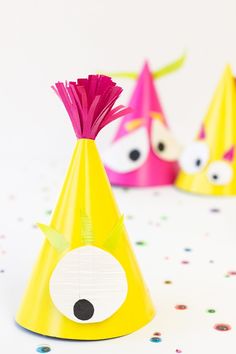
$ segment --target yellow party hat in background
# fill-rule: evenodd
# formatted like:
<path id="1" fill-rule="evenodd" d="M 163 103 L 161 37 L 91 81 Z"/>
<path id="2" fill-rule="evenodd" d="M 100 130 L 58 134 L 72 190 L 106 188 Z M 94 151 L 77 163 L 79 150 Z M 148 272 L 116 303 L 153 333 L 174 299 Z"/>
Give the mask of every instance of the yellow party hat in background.
<path id="1" fill-rule="evenodd" d="M 38 224 L 45 236 L 45 241 L 34 269 L 16 319 L 17 323 L 27 329 L 44 335 L 61 338 L 83 340 L 91 340 L 111 338 L 128 334 L 140 328 L 146 324 L 154 317 L 155 311 L 147 289 L 144 282 L 128 239 L 122 217 L 119 212 L 105 171 L 94 140 L 98 132 L 107 124 L 129 111 L 122 106 L 112 108 L 122 89 L 105 76 L 91 75 L 87 79 L 83 79 L 67 84 L 57 83 L 54 89 L 63 102 L 71 120 L 78 139 L 62 190 L 51 221 L 50 225 Z"/>
<path id="2" fill-rule="evenodd" d="M 196 140 L 185 149 L 180 160 L 181 170 L 176 181 L 176 186 L 187 191 L 201 194 L 216 195 L 236 195 L 236 99 L 236 88 L 235 79 L 232 73 L 230 66 L 226 66 L 222 77 L 217 87 L 208 111 Z"/>

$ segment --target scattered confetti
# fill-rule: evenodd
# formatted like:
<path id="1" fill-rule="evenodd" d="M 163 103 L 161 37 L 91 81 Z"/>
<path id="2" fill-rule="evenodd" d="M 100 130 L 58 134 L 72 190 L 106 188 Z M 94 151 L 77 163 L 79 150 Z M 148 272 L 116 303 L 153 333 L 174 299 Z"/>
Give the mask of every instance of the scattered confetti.
<path id="1" fill-rule="evenodd" d="M 46 210 L 45 213 L 47 215 L 51 215 L 52 214 L 52 210 Z"/>
<path id="2" fill-rule="evenodd" d="M 154 331 L 153 336 L 157 336 L 160 337 L 161 335 L 161 333 L 159 332 L 155 332 Z"/>
<path id="3" fill-rule="evenodd" d="M 181 264 L 186 264 L 184 265 L 191 263 L 187 260 L 183 260 L 182 259 Z"/>
<path id="4" fill-rule="evenodd" d="M 212 208 L 211 207 L 210 212 L 215 213 L 219 213 L 220 211 L 220 209 L 218 208 Z"/>
<path id="5" fill-rule="evenodd" d="M 207 313 L 211 313 L 212 314 L 216 312 L 216 310 L 211 308 L 212 309 L 207 309 Z"/>
<path id="6" fill-rule="evenodd" d="M 136 241 L 136 245 L 140 246 L 144 246 L 148 244 L 144 241 Z"/>
<path id="7" fill-rule="evenodd" d="M 219 331 L 227 331 L 231 330 L 231 326 L 227 324 L 217 324 L 214 326 L 214 330 L 215 329 Z"/>
<path id="8" fill-rule="evenodd" d="M 180 310 L 186 310 L 187 308 L 187 306 L 182 304 L 179 304 L 175 306 L 175 309 Z"/>
<path id="9" fill-rule="evenodd" d="M 162 341 L 160 337 L 152 337 L 150 340 L 150 342 L 158 343 Z"/>
<path id="10" fill-rule="evenodd" d="M 172 284 L 172 281 L 168 280 L 165 280 L 164 283 L 165 284 L 169 285 Z"/>
<path id="11" fill-rule="evenodd" d="M 38 353 L 47 353 L 51 351 L 51 348 L 49 346 L 45 345 L 41 346 L 38 346 L 36 350 Z"/>
<path id="12" fill-rule="evenodd" d="M 159 218 L 162 220 L 167 220 L 169 218 L 165 215 L 163 215 Z"/>
<path id="13" fill-rule="evenodd" d="M 126 219 L 130 220 L 134 219 L 133 215 L 126 215 Z"/>
<path id="14" fill-rule="evenodd" d="M 187 247 L 183 249 L 185 250 L 183 251 L 188 252 L 192 252 L 192 249 Z"/>

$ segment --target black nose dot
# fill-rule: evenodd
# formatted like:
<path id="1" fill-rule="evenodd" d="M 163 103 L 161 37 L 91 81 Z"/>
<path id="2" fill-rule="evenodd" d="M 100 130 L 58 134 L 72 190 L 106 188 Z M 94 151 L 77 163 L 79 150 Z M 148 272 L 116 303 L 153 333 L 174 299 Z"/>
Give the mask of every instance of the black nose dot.
<path id="1" fill-rule="evenodd" d="M 140 151 L 136 149 L 132 149 L 134 150 L 131 150 L 129 154 L 129 158 L 133 161 L 134 161 L 138 160 L 141 155 Z"/>
<path id="2" fill-rule="evenodd" d="M 200 167 L 202 163 L 201 159 L 196 159 L 195 161 L 195 165 L 198 167 Z"/>
<path id="3" fill-rule="evenodd" d="M 79 299 L 74 305 L 73 310 L 75 317 L 79 319 L 80 320 L 84 321 L 88 320 L 93 316 L 94 312 L 94 308 L 92 304 L 88 300 L 84 299 Z"/>
<path id="4" fill-rule="evenodd" d="M 212 176 L 213 180 L 216 180 L 220 177 L 216 174 L 213 174 Z"/>
<path id="5" fill-rule="evenodd" d="M 163 142 L 159 142 L 157 146 L 157 150 L 161 152 L 163 152 L 165 149 L 165 144 Z"/>

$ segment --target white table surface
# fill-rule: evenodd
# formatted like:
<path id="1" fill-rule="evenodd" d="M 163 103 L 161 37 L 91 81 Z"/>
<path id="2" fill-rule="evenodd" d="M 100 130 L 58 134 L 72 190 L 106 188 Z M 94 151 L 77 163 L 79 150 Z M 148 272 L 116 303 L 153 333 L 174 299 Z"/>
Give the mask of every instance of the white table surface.
<path id="1" fill-rule="evenodd" d="M 82 342 L 58 340 L 37 335 L 22 329 L 15 324 L 14 317 L 27 281 L 44 238 L 34 225 L 36 221 L 49 222 L 51 208 L 55 206 L 58 193 L 64 180 L 65 168 L 65 161 L 53 161 L 49 159 L 28 161 L 20 160 L 4 161 L 1 182 L 0 270 L 0 327 L 1 335 L 0 354 L 33 354 L 40 345 L 50 346 L 52 354 L 78 353 L 87 354 L 91 353 L 102 354 L 146 354 L 150 353 L 173 354 L 178 350 L 185 354 L 236 354 L 236 275 L 227 275 L 231 271 L 236 271 L 236 198 L 201 197 L 181 192 L 172 187 L 134 190 L 114 189 L 118 204 L 126 216 L 126 225 L 146 281 L 149 286 L 157 311 L 155 319 L 145 327 L 131 335 L 106 341 Z M 233 329 L 224 332 L 218 331 L 213 326 L 218 323 L 229 324 Z M 149 342 L 154 332 L 160 332 L 161 343 Z M 187 305 L 187 310 L 175 310 L 177 304 Z M 136 241 L 144 241 L 145 245 L 137 245 Z M 214 309 L 216 313 L 208 313 L 207 309 Z M 164 283 L 171 280 L 171 284 Z"/>

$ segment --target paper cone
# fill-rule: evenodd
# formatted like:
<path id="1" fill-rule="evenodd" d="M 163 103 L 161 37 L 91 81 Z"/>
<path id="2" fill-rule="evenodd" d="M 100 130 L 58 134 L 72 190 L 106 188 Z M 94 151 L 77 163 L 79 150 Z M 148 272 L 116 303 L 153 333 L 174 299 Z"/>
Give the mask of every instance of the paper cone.
<path id="1" fill-rule="evenodd" d="M 125 116 L 122 120 L 117 132 L 111 144 L 103 156 L 106 170 L 111 183 L 115 185 L 133 187 L 142 187 L 168 185 L 174 183 L 178 169 L 177 159 L 179 155 L 179 147 L 169 130 L 163 110 L 157 92 L 155 88 L 154 79 L 146 62 L 137 81 L 137 83 L 129 104 L 133 111 Z"/>
<path id="2" fill-rule="evenodd" d="M 27 329 L 44 335 L 61 338 L 83 340 L 93 340 L 111 338 L 128 334 L 138 329 L 146 324 L 154 317 L 155 311 L 147 289 L 144 283 L 113 195 L 111 187 L 104 168 L 99 156 L 94 140 L 87 138 L 80 138 L 77 142 L 62 190 L 52 218 L 50 226 L 40 225 L 47 237 L 35 266 L 32 276 L 16 318 L 17 323 Z M 80 284 L 77 279 L 83 279 Z M 75 306 L 80 302 L 79 307 Z"/>
<path id="3" fill-rule="evenodd" d="M 227 66 L 218 85 L 200 131 L 194 143 L 186 148 L 181 158 L 181 170 L 176 181 L 176 186 L 187 191 L 200 194 L 213 195 L 236 195 L 236 166 L 235 157 L 236 135 L 236 91 L 235 80 L 229 65 Z"/>

